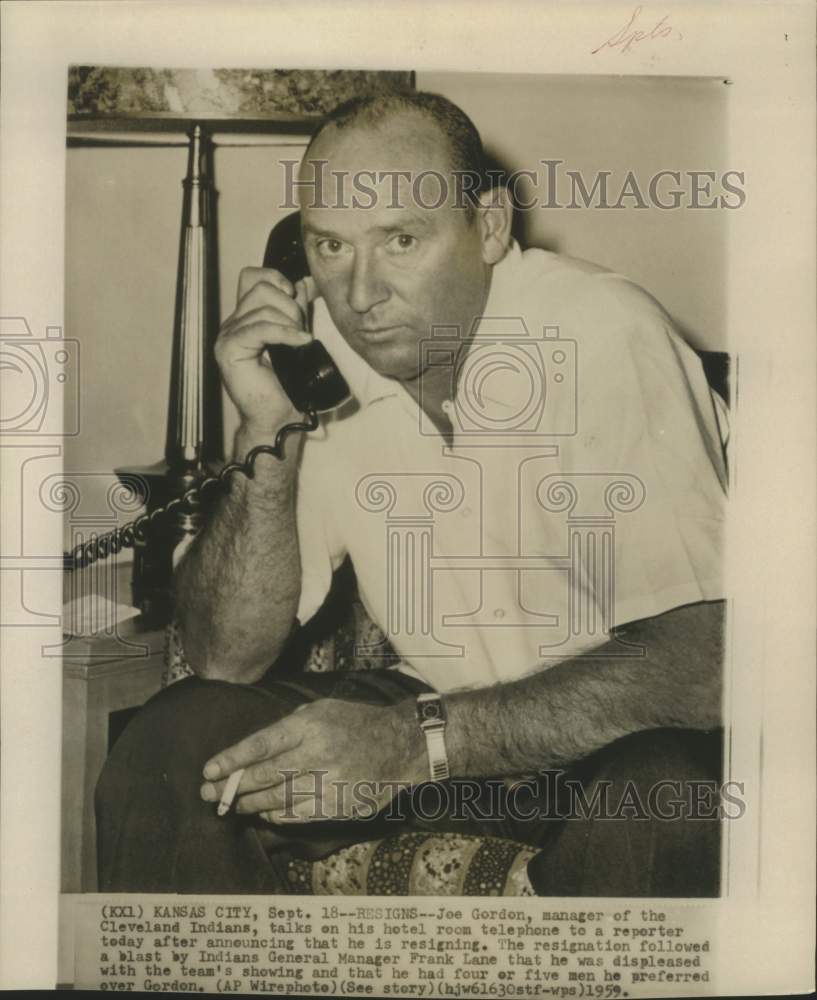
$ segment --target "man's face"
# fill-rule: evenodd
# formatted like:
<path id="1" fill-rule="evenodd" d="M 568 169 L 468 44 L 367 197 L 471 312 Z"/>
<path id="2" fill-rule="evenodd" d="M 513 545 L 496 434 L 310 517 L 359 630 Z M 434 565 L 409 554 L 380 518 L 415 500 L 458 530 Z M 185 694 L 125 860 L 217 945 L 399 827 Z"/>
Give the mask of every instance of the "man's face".
<path id="1" fill-rule="evenodd" d="M 432 123 L 415 114 L 405 114 L 375 128 L 355 127 L 340 131 L 331 126 L 317 139 L 301 172 L 301 180 L 312 180 L 316 160 L 325 160 L 322 207 L 309 207 L 314 198 L 308 189 L 302 189 L 302 215 L 305 248 L 311 272 L 335 324 L 350 346 L 380 374 L 406 381 L 415 378 L 421 370 L 420 343 L 430 337 L 434 326 L 457 327 L 459 339 L 465 337 L 486 301 L 491 269 L 485 259 L 482 226 L 461 208 L 456 208 L 447 140 Z M 441 184 L 432 175 L 420 184 L 414 180 L 424 171 L 435 171 L 447 179 L 448 198 L 443 206 L 433 207 L 440 199 Z M 407 171 L 411 177 L 399 179 L 384 172 Z M 343 177 L 342 196 L 336 197 L 336 177 Z"/>

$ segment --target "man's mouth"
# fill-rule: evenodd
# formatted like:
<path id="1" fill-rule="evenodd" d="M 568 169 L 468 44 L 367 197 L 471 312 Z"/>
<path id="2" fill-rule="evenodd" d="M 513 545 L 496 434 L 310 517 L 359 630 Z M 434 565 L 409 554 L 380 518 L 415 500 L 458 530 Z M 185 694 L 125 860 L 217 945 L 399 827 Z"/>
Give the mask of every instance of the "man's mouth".
<path id="1" fill-rule="evenodd" d="M 374 328 L 365 328 L 359 327 L 356 332 L 362 338 L 368 341 L 377 341 L 387 339 L 401 329 L 402 325 L 396 325 L 392 326 L 386 326 Z"/>

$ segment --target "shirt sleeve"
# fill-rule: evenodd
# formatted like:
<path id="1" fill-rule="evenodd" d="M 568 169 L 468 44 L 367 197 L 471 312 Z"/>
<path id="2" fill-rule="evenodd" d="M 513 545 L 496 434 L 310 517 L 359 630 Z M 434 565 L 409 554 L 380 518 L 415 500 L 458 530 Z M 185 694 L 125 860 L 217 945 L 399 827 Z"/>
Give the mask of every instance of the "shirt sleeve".
<path id="1" fill-rule="evenodd" d="M 339 539 L 332 504 L 333 461 L 338 459 L 325 432 L 322 436 L 310 435 L 304 443 L 298 479 L 296 507 L 297 525 L 301 563 L 301 591 L 297 614 L 298 620 L 304 625 L 319 610 L 329 591 L 333 572 L 340 565 L 346 553 L 345 547 Z"/>
<path id="2" fill-rule="evenodd" d="M 716 409 L 699 357 L 680 337 L 664 310 L 642 289 L 621 277 L 607 274 L 589 279 L 595 287 L 593 314 L 587 316 L 577 353 L 577 432 L 564 446 L 563 472 L 577 474 L 584 490 L 601 499 L 599 515 L 614 518 L 613 625 L 661 614 L 684 604 L 722 598 L 723 533 L 726 492 L 726 472 Z M 591 587 L 598 578 L 592 566 L 585 566 L 579 586 Z"/>

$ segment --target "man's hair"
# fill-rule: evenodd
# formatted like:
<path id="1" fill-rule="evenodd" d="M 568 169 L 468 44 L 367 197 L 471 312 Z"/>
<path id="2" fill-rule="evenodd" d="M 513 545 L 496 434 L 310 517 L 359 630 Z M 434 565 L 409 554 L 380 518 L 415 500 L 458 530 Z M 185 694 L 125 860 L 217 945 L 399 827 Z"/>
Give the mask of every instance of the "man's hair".
<path id="1" fill-rule="evenodd" d="M 448 142 L 451 168 L 465 199 L 458 198 L 456 203 L 463 204 L 468 214 L 472 214 L 479 194 L 490 186 L 482 140 L 474 123 L 456 104 L 439 94 L 410 90 L 391 89 L 377 91 L 353 98 L 337 106 L 322 122 L 311 138 L 305 154 L 305 158 L 319 136 L 331 125 L 340 130 L 353 127 L 376 128 L 402 113 L 415 113 L 434 123 Z"/>

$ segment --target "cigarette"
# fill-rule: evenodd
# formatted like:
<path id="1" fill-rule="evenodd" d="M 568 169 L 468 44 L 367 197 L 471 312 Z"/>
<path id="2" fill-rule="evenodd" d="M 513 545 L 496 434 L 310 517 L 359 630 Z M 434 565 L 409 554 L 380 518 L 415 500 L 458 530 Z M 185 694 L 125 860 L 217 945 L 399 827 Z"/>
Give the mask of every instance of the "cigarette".
<path id="1" fill-rule="evenodd" d="M 231 774 L 227 781 L 218 806 L 217 813 L 219 817 L 226 815 L 233 803 L 241 780 L 244 773 L 244 769 L 239 769 Z"/>

